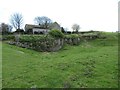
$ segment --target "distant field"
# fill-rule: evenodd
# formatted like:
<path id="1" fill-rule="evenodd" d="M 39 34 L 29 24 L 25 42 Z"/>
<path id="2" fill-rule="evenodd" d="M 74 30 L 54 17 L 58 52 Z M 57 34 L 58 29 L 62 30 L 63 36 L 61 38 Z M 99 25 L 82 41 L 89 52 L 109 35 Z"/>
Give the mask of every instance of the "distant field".
<path id="1" fill-rule="evenodd" d="M 107 39 L 98 39 L 91 41 L 86 41 L 82 42 L 79 46 L 73 46 L 65 45 L 65 47 L 61 50 L 57 52 L 38 52 L 31 50 L 10 45 L 3 43 L 2 62 L 2 66 L 3 66 L 2 70 L 3 80 L 2 84 L 3 88 L 32 88 L 30 87 L 39 88 L 48 88 L 46 87 L 53 88 L 81 88 L 85 87 L 90 88 L 117 88 L 118 86 L 118 76 L 117 78 L 118 72 L 118 37 L 116 33 L 104 33 L 107 37 Z"/>

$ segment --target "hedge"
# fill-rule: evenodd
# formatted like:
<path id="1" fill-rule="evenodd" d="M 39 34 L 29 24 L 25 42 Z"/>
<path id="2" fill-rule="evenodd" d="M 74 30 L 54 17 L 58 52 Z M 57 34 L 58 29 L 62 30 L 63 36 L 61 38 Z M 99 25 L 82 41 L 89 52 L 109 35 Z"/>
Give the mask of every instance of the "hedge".
<path id="1" fill-rule="evenodd" d="M 55 30 L 57 29 L 53 30 L 55 29 L 51 30 L 49 33 L 49 35 L 50 35 L 55 38 L 64 38 L 64 34 L 59 30 Z"/>
<path id="2" fill-rule="evenodd" d="M 1 40 L 15 40 L 15 36 L 13 35 L 2 35 L 1 38 Z"/>

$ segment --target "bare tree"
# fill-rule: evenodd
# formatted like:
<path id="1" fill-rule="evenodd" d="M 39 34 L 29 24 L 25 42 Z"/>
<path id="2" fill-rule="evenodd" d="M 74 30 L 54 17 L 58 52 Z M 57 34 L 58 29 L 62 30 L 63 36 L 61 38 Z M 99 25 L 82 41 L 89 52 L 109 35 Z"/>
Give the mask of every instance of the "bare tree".
<path id="1" fill-rule="evenodd" d="M 36 23 L 42 27 L 47 28 L 49 27 L 50 23 L 52 23 L 52 20 L 49 18 L 45 16 L 40 17 L 38 16 L 37 18 L 36 16 L 34 20 L 35 22 Z"/>
<path id="2" fill-rule="evenodd" d="M 12 30 L 12 26 L 8 24 L 2 23 L 0 25 L 1 31 L 0 32 L 2 32 L 2 34 L 7 34 L 11 32 Z"/>
<path id="3" fill-rule="evenodd" d="M 77 24 L 73 24 L 72 28 L 74 32 L 75 31 L 77 34 L 79 32 L 80 26 Z"/>
<path id="4" fill-rule="evenodd" d="M 13 26 L 16 30 L 20 29 L 23 23 L 23 18 L 22 14 L 16 13 L 12 15 L 11 14 L 11 18 L 10 21 Z"/>

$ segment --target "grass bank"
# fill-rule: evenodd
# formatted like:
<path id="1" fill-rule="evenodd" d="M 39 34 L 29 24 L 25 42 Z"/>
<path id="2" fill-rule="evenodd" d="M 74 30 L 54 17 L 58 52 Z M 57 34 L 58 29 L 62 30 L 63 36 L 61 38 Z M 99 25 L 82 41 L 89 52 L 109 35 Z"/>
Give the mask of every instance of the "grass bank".
<path id="1" fill-rule="evenodd" d="M 61 50 L 57 52 L 38 52 L 15 46 L 10 45 L 3 43 L 2 64 L 3 78 L 2 83 L 3 88 L 29 88 L 33 87 L 38 88 L 48 88 L 46 87 L 53 88 L 79 88 L 83 87 L 92 88 L 114 88 L 118 87 L 118 77 L 117 79 L 118 71 L 118 43 L 117 34 L 111 33 L 105 33 L 106 36 L 107 34 L 107 39 L 98 39 L 91 41 L 86 41 L 82 42 L 79 46 L 73 46 L 65 45 L 65 47 Z"/>

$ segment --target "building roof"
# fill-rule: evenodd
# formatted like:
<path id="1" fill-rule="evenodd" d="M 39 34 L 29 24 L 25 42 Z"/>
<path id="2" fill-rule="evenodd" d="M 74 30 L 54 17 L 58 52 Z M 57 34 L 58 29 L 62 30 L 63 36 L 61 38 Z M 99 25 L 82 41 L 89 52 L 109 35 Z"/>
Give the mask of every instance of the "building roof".
<path id="1" fill-rule="evenodd" d="M 57 22 L 53 22 L 55 23 L 50 24 L 49 28 L 54 28 L 56 26 L 60 27 L 60 26 Z"/>
<path id="2" fill-rule="evenodd" d="M 26 24 L 25 26 L 25 30 L 36 28 L 43 29 L 47 29 L 44 27 L 40 27 L 42 26 L 38 25 Z M 57 27 L 61 27 L 60 26 L 57 22 L 53 22 L 55 23 L 51 23 L 49 26 L 49 29 L 52 29 L 57 26 Z"/>
<path id="3" fill-rule="evenodd" d="M 25 25 L 25 29 L 30 29 L 37 28 L 44 29 L 46 28 L 39 26 L 41 25 L 37 25 L 27 24 Z"/>

